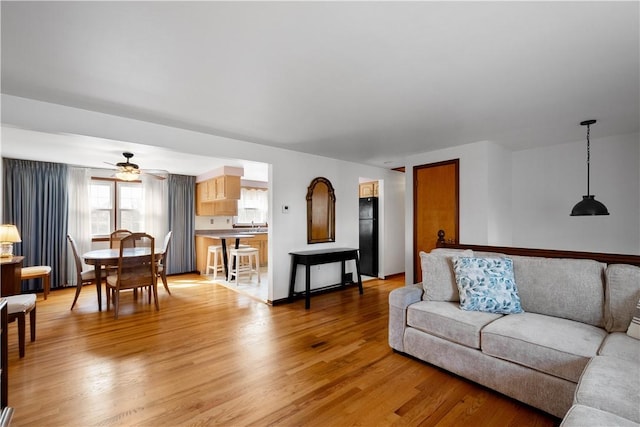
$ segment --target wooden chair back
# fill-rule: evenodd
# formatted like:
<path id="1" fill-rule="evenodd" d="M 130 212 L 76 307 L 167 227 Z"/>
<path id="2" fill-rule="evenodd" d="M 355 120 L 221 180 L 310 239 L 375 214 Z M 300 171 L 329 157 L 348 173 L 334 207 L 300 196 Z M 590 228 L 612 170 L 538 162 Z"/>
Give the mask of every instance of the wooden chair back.
<path id="1" fill-rule="evenodd" d="M 122 243 L 121 243 L 123 238 L 128 236 L 132 234 L 132 232 L 128 230 L 124 229 L 119 229 L 112 232 L 109 239 L 110 244 L 110 248 L 115 249 L 120 247 Z M 127 241 L 128 247 L 135 247 L 136 240 Z"/>
<path id="2" fill-rule="evenodd" d="M 154 251 L 155 247 L 155 241 L 153 236 L 145 233 L 133 233 L 121 239 L 117 273 L 118 277 L 116 289 L 130 289 L 148 286 L 152 286 L 156 281 L 156 264 Z M 134 258 L 123 256 L 124 251 L 128 248 L 149 248 L 149 254 L 147 255 Z"/>

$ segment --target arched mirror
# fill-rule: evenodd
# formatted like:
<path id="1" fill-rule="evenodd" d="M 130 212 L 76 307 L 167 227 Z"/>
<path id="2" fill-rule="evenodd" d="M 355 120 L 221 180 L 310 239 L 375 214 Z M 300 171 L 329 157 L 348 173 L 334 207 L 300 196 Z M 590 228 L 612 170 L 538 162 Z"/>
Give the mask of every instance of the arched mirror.
<path id="1" fill-rule="evenodd" d="M 307 201 L 307 231 L 309 244 L 335 241 L 335 195 L 334 190 L 329 180 L 323 177 L 318 177 L 313 180 L 308 188 L 306 199 Z"/>

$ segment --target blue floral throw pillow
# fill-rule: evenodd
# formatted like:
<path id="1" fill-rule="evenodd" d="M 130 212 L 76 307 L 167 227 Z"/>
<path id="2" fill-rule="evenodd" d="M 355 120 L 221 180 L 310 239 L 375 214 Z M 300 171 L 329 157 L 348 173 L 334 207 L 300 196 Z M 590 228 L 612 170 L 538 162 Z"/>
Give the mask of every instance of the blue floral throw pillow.
<path id="1" fill-rule="evenodd" d="M 453 260 L 454 271 L 460 298 L 460 308 L 467 311 L 478 311 L 503 314 L 522 313 L 522 309 L 514 277 L 512 260 L 508 258 L 490 258 L 458 257 Z"/>

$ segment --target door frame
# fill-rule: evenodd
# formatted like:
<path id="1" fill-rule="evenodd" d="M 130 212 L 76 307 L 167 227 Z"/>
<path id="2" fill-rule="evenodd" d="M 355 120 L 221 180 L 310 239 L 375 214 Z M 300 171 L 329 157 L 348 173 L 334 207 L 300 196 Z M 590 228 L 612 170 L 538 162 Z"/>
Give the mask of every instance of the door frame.
<path id="1" fill-rule="evenodd" d="M 460 172 L 459 159 L 453 159 L 449 160 L 414 166 L 413 169 L 413 238 L 413 251 L 412 255 L 413 261 L 413 283 L 417 283 L 418 275 L 418 269 L 422 269 L 417 256 L 418 255 L 417 240 L 418 231 L 417 224 L 417 210 L 418 184 L 417 175 L 419 170 L 429 168 L 451 165 L 455 165 L 455 197 L 456 201 L 455 214 L 455 237 L 459 240 L 460 206 L 460 201 L 459 197 L 460 189 Z M 433 237 L 434 241 L 437 241 L 437 235 Z"/>

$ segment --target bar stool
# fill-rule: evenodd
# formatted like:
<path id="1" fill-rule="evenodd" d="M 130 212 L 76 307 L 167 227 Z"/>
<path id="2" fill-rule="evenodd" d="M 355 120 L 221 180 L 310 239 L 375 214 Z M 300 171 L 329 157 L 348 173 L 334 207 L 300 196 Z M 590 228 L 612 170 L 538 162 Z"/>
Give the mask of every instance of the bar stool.
<path id="1" fill-rule="evenodd" d="M 218 272 L 224 272 L 224 265 L 222 247 L 221 245 L 213 245 L 209 246 L 208 245 L 207 264 L 205 271 L 205 274 L 210 274 L 210 270 L 214 271 L 213 272 L 213 279 L 215 280 Z"/>
<path id="2" fill-rule="evenodd" d="M 236 285 L 238 285 L 239 275 L 244 272 L 249 272 L 249 281 L 255 272 L 258 278 L 258 283 L 260 283 L 259 249 L 251 247 L 237 248 L 233 248 L 229 250 L 229 265 L 230 267 L 228 280 L 231 284 L 234 276 L 236 280 Z M 230 266 L 234 266 L 234 260 L 235 262 L 235 268 Z"/>
<path id="3" fill-rule="evenodd" d="M 27 280 L 31 279 L 42 278 L 43 280 L 44 299 L 46 300 L 48 295 L 50 291 L 50 283 L 51 267 L 43 265 L 36 266 L 24 267 L 21 270 L 21 280 Z"/>

